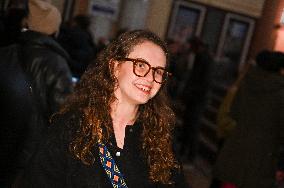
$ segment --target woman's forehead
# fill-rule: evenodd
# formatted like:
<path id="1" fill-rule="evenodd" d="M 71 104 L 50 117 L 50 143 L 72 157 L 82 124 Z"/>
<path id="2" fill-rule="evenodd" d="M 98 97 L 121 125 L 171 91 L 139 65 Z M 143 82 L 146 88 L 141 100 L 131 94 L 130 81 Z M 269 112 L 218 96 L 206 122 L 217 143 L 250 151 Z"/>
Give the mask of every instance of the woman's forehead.
<path id="1" fill-rule="evenodd" d="M 166 63 L 166 55 L 163 49 L 158 45 L 152 42 L 148 41 L 144 41 L 144 42 L 138 44 L 134 46 L 128 57 L 133 58 L 138 58 L 143 59 L 150 63 L 153 66 L 162 66 L 164 67 Z"/>

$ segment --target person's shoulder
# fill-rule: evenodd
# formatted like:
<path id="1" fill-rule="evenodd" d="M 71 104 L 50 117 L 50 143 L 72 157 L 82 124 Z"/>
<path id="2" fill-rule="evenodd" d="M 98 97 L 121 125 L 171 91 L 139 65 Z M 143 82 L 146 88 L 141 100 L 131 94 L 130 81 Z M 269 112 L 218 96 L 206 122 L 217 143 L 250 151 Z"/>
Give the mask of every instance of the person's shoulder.
<path id="1" fill-rule="evenodd" d="M 55 47 L 46 47 L 42 48 L 38 54 L 36 55 L 40 56 L 40 62 L 42 62 L 37 64 L 41 65 L 49 73 L 60 75 L 68 76 L 70 79 L 71 81 L 71 71 L 68 65 L 69 57 L 65 51 L 58 45 L 58 49 L 55 44 Z"/>
<path id="2" fill-rule="evenodd" d="M 54 37 L 42 34 L 42 33 L 31 31 L 26 31 L 21 33 L 20 42 L 22 46 L 29 49 L 33 49 L 33 53 L 30 54 L 37 54 L 44 55 L 45 59 L 52 58 L 53 58 L 53 62 L 57 60 L 55 58 L 61 57 L 58 59 L 62 59 L 66 60 L 69 59 L 69 55 L 58 42 Z"/>

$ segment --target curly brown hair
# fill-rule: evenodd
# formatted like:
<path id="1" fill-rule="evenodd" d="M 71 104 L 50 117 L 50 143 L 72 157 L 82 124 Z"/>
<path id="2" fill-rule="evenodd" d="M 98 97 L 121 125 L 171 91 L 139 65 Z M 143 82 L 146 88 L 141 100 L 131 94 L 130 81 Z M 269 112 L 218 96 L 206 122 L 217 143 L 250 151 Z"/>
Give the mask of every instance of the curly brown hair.
<path id="1" fill-rule="evenodd" d="M 157 36 L 150 31 L 140 30 L 135 30 L 124 33 L 108 45 L 98 56 L 96 60 L 96 66 L 89 67 L 76 88 L 74 93 L 68 99 L 61 112 L 66 112 L 73 109 L 81 115 L 80 127 L 71 143 L 69 148 L 72 154 L 86 164 L 90 165 L 95 160 L 94 156 L 91 152 L 95 144 L 99 141 L 108 141 L 111 134 L 114 134 L 112 126 L 112 120 L 110 115 L 111 109 L 110 105 L 116 100 L 114 92 L 117 81 L 113 72 L 113 65 L 112 61 L 122 58 L 127 57 L 133 49 L 133 47 L 146 41 L 152 42 L 162 48 L 165 53 L 168 65 L 168 51 L 164 42 Z M 149 174 L 149 179 L 154 182 L 160 182 L 166 184 L 171 184 L 171 171 L 175 168 L 180 168 L 174 157 L 172 149 L 172 133 L 175 123 L 175 116 L 172 110 L 169 106 L 168 100 L 165 94 L 165 87 L 164 83 L 156 96 L 149 100 L 146 104 L 140 105 L 139 110 L 139 115 L 137 120 L 143 126 L 142 141 L 143 150 L 146 156 L 150 171 Z M 103 129 L 107 131 L 102 132 Z"/>

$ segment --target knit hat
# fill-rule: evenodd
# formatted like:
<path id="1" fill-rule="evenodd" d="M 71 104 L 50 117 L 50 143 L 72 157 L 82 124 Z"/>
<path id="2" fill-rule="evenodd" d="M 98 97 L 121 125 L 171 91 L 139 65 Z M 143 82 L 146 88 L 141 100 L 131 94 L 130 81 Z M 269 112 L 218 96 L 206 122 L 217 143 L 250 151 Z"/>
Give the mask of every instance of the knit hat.
<path id="1" fill-rule="evenodd" d="M 61 15 L 57 8 L 49 3 L 41 0 L 29 0 L 29 15 L 27 19 L 27 23 L 28 27 L 30 30 L 40 32 L 49 35 L 56 33 L 59 29 L 61 22 Z"/>

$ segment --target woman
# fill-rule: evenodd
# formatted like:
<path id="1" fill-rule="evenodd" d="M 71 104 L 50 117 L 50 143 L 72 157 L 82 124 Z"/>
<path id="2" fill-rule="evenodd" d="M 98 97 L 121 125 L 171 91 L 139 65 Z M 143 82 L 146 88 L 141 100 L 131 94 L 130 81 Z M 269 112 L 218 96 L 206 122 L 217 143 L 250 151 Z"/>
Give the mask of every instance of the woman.
<path id="1" fill-rule="evenodd" d="M 171 132 L 173 131 L 174 115 L 168 104 L 164 92 L 165 86 L 164 84 L 169 74 L 166 70 L 168 59 L 168 52 L 164 43 L 155 35 L 149 31 L 135 30 L 123 34 L 115 40 L 103 51 L 98 56 L 98 66 L 90 67 L 84 75 L 75 92 L 69 99 L 59 114 L 55 115 L 53 119 L 54 124 L 51 129 L 47 140 L 32 160 L 32 164 L 23 177 L 19 187 L 136 187 L 186 187 L 180 168 L 173 154 Z"/>

